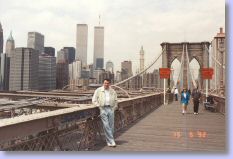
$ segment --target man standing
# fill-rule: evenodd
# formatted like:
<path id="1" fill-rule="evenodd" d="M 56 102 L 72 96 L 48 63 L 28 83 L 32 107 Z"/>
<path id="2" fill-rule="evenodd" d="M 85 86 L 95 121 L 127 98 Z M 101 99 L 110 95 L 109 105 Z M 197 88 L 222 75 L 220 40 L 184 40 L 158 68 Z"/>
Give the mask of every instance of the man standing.
<path id="1" fill-rule="evenodd" d="M 92 99 L 92 103 L 100 109 L 100 115 L 103 125 L 103 127 L 106 139 L 107 145 L 111 147 L 115 147 L 116 145 L 115 141 L 114 140 L 114 112 L 117 108 L 117 95 L 115 91 L 110 87 L 110 79 L 104 79 L 103 84 L 103 86 L 96 89 L 94 95 Z"/>
<path id="2" fill-rule="evenodd" d="M 198 89 L 198 87 L 195 87 L 197 88 L 193 90 L 192 95 L 193 102 L 194 106 L 194 114 L 197 115 L 198 114 L 199 104 L 201 97 L 201 93 Z"/>

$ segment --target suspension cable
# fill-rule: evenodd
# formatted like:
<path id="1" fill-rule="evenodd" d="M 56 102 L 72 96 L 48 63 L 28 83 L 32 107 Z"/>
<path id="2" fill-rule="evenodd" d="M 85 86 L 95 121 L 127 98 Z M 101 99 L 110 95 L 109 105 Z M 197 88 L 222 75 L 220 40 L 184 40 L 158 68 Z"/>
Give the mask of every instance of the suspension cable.
<path id="1" fill-rule="evenodd" d="M 197 84 L 194 78 L 194 74 L 191 70 L 190 68 L 190 70 L 191 76 L 194 87 L 197 87 Z"/>
<path id="2" fill-rule="evenodd" d="M 187 59 L 186 63 L 187 73 L 186 72 L 187 80 L 187 89 L 190 89 L 190 85 L 189 81 L 190 83 L 189 70 L 189 57 L 187 47 L 187 45 L 185 45 L 185 49 L 186 61 Z"/>
<path id="3" fill-rule="evenodd" d="M 145 72 L 155 64 L 164 52 L 165 49 L 163 49 L 161 53 L 148 67 L 141 71 L 137 74 L 126 79 L 122 81 L 115 84 L 114 85 L 116 86 L 124 83 L 142 74 Z"/>
<path id="4" fill-rule="evenodd" d="M 180 67 L 180 71 L 177 79 L 175 83 L 175 86 L 177 86 L 178 78 L 179 80 L 181 72 L 184 59 L 184 45 L 183 47 L 182 54 Z"/>
<path id="5" fill-rule="evenodd" d="M 189 57 L 187 45 L 186 46 L 186 52 L 188 64 L 187 67 L 188 69 L 187 74 L 189 70 L 191 76 L 193 85 L 196 87 L 197 86 L 196 81 L 195 81 L 193 76 L 192 75 L 189 65 L 189 61 L 190 63 L 189 58 Z"/>
<path id="6" fill-rule="evenodd" d="M 223 67 L 221 68 L 225 69 L 225 65 L 222 65 L 212 54 L 211 58 L 219 65 L 221 66 L 219 67 Z M 208 49 L 206 45 L 205 45 L 207 52 L 208 50 L 209 56 L 210 54 L 209 49 Z"/>

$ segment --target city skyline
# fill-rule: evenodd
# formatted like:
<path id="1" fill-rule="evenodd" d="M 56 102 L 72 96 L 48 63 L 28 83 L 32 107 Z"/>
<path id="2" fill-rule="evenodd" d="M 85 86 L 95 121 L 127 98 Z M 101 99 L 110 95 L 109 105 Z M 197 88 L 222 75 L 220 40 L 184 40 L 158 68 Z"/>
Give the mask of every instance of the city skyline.
<path id="1" fill-rule="evenodd" d="M 16 47 L 20 47 L 27 46 L 27 33 L 31 31 L 36 31 L 42 33 L 45 37 L 45 46 L 51 46 L 56 48 L 56 52 L 66 46 L 71 46 L 75 47 L 76 39 L 76 25 L 80 23 L 84 23 L 88 25 L 88 51 L 87 64 L 93 63 L 94 37 L 94 26 L 99 26 L 99 15 L 101 15 L 100 23 L 105 29 L 105 49 L 104 47 L 105 56 L 104 61 L 112 60 L 115 66 L 115 71 L 120 70 L 120 65 L 123 60 L 131 60 L 134 69 L 133 74 L 139 67 L 139 51 L 141 46 L 144 45 L 145 55 L 145 67 L 155 58 L 160 54 L 161 50 L 160 44 L 164 41 L 169 42 L 176 42 L 187 41 L 191 42 L 202 41 L 210 41 L 221 26 L 225 29 L 225 1 L 221 0 L 214 3 L 209 0 L 191 2 L 182 0 L 178 1 L 168 1 L 164 2 L 158 1 L 135 2 L 130 0 L 124 1 L 115 1 L 111 2 L 103 0 L 98 2 L 92 1 L 71 1 L 68 2 L 61 0 L 57 3 L 49 3 L 45 1 L 30 3 L 26 0 L 20 2 L 12 0 L 5 2 L 1 2 L 0 10 L 1 20 L 0 18 L 4 33 L 4 48 L 7 37 L 12 29 Z M 22 23 L 23 16 L 25 23 Z"/>

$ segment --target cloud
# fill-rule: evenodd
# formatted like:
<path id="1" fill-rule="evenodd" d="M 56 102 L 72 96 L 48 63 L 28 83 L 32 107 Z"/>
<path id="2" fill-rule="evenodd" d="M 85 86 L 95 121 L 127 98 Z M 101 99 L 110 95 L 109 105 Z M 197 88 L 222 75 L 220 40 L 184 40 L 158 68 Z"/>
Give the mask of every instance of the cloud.
<path id="1" fill-rule="evenodd" d="M 65 46 L 71 46 L 75 47 L 76 24 L 80 23 L 84 23 L 88 24 L 88 63 L 91 63 L 93 59 L 94 26 L 98 25 L 98 17 L 101 13 L 101 23 L 105 28 L 105 61 L 110 60 L 114 62 L 117 71 L 120 69 L 120 62 L 127 60 L 133 60 L 134 72 L 139 66 L 139 52 L 142 45 L 144 46 L 145 54 L 145 60 L 147 65 L 158 56 L 161 51 L 160 43 L 164 41 L 169 42 L 177 42 L 188 41 L 192 42 L 211 41 L 218 31 L 219 26 L 225 27 L 225 0 L 214 1 L 210 0 L 197 0 L 193 1 L 181 0 L 168 0 L 164 1 L 158 0 L 148 0 L 144 1 L 134 0 L 73 0 L 60 0 L 52 1 L 42 0 L 38 1 L 22 0 L 10 0 L 6 1 L 0 0 L 0 20 L 3 26 L 5 39 L 7 38 L 11 29 L 13 30 L 13 35 L 15 39 L 17 47 L 22 46 L 26 46 L 28 31 L 38 31 L 45 35 L 45 45 L 55 47 L 57 51 Z M 157 68 L 161 63 L 161 59 L 156 66 Z"/>

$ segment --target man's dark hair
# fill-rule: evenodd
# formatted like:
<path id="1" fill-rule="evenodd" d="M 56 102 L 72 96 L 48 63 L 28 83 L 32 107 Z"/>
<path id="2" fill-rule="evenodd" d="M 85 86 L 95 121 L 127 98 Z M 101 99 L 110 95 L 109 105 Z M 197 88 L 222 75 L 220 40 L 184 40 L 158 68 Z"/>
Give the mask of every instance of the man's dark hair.
<path id="1" fill-rule="evenodd" d="M 111 82 L 112 81 L 108 78 L 106 78 L 102 81 L 104 82 L 105 80 L 109 82 L 110 84 Z"/>

